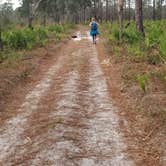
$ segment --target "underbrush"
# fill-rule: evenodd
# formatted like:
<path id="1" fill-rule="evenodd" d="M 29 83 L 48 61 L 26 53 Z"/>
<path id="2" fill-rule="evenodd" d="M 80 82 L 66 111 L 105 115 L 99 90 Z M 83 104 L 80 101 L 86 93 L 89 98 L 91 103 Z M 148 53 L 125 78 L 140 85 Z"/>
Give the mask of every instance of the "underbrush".
<path id="1" fill-rule="evenodd" d="M 65 37 L 69 30 L 71 30 L 75 26 L 71 24 L 66 24 L 64 25 L 51 25 L 47 27 L 37 26 L 36 26 L 32 29 L 26 27 L 24 28 L 14 28 L 3 32 L 2 35 L 2 39 L 4 47 L 4 51 L 0 52 L 0 62 L 4 61 L 4 60 L 9 58 L 9 54 L 5 52 L 8 50 L 15 52 L 22 50 L 29 50 L 33 48 L 35 46 L 43 46 L 47 44 L 50 39 L 54 39 L 54 40 L 58 41 Z M 10 53 L 10 56 L 16 57 L 15 56 Z"/>
<path id="2" fill-rule="evenodd" d="M 20 50 L 23 49 L 31 49 L 33 46 L 38 45 L 42 45 L 48 38 L 48 33 L 47 29 L 41 28 L 43 27 L 37 27 L 39 28 L 35 28 L 32 30 L 28 28 L 20 29 L 21 30 L 15 29 L 17 30 L 8 31 L 4 33 L 3 34 L 3 41 L 5 46 L 10 49 Z"/>
<path id="3" fill-rule="evenodd" d="M 133 157 L 139 158 L 141 155 L 143 160 L 140 157 L 140 162 L 138 165 L 144 165 L 147 161 L 147 163 L 151 163 L 151 162 L 155 165 L 164 165 L 159 163 L 161 163 L 164 161 L 165 151 L 166 111 L 166 68 L 165 64 L 166 58 L 166 51 L 165 53 L 166 45 L 166 36 L 165 32 L 166 26 L 166 21 L 158 21 L 154 22 L 150 21 L 145 21 L 145 28 L 146 36 L 147 37 L 143 38 L 135 31 L 135 27 L 134 23 L 130 23 L 127 28 L 127 24 L 125 23 L 126 27 L 123 34 L 123 38 L 120 42 L 119 37 L 119 28 L 117 23 L 109 24 L 105 24 L 100 28 L 103 28 L 102 32 L 105 38 L 107 39 L 106 46 L 110 56 L 110 60 L 111 64 L 110 66 L 111 70 L 109 69 L 111 77 L 112 86 L 117 84 L 117 89 L 120 89 L 119 95 L 117 95 L 117 105 L 122 106 L 127 116 L 131 127 L 130 132 L 133 136 L 133 145 L 131 145 L 132 152 Z M 124 108 L 123 105 L 123 101 L 120 97 L 124 97 Z M 116 93 L 113 89 L 112 93 Z M 133 148 L 137 145 L 136 149 Z M 116 98 L 116 94 L 114 97 Z"/>
<path id="4" fill-rule="evenodd" d="M 166 60 L 166 51 L 165 53 L 166 45 L 166 35 L 165 31 L 166 25 L 166 21 L 158 21 L 154 22 L 150 21 L 145 21 L 145 30 L 146 34 L 145 38 L 141 37 L 139 33 L 136 32 L 134 22 L 127 24 L 124 28 L 123 38 L 121 42 L 119 39 L 119 32 L 118 23 L 109 24 L 107 23 L 103 24 L 103 31 L 104 35 L 108 40 L 107 47 L 109 47 L 110 52 L 111 56 L 113 56 L 112 60 L 116 63 L 122 63 L 123 67 L 122 78 L 126 84 L 131 84 L 128 86 L 133 86 L 137 85 L 144 96 L 151 92 L 162 92 L 166 90 L 166 68 L 165 64 Z"/>
<path id="5" fill-rule="evenodd" d="M 123 34 L 122 41 L 119 41 L 119 28 L 118 23 L 114 22 L 116 23 L 111 24 L 107 23 L 103 24 L 105 30 L 106 29 L 110 28 L 109 32 L 108 30 L 106 31 L 109 41 L 117 44 L 119 43 L 125 45 L 129 54 L 132 54 L 132 56 L 138 57 L 142 60 L 154 65 L 165 62 L 166 60 L 166 30 L 165 32 L 166 26 L 166 20 L 162 20 L 164 21 L 154 21 L 156 22 L 150 21 L 145 21 L 144 25 L 145 27 L 145 38 L 141 37 L 141 35 L 137 32 L 136 31 L 134 22 L 126 23 L 124 25 L 124 30 Z"/>
<path id="6" fill-rule="evenodd" d="M 152 81 L 154 85 L 158 83 L 159 85 L 165 87 L 161 89 L 166 89 L 166 74 L 165 70 L 166 66 L 165 67 L 166 57 L 166 31 L 165 33 L 166 25 L 166 21 L 164 20 L 162 21 L 145 21 L 145 38 L 141 37 L 137 31 L 136 33 L 134 22 L 125 25 L 124 27 L 123 38 L 121 42 L 119 39 L 119 32 L 118 23 L 111 24 L 107 23 L 103 24 L 105 36 L 108 40 L 111 47 L 111 54 L 115 56 L 114 60 L 117 62 L 121 62 L 121 61 L 125 62 L 128 70 L 133 71 L 136 67 L 137 72 L 134 80 L 131 75 L 127 75 L 127 73 L 123 73 L 123 79 L 131 82 L 136 80 L 137 84 L 144 93 L 147 91 L 148 86 L 152 85 Z M 131 63 L 133 67 L 130 69 L 128 69 Z"/>
<path id="7" fill-rule="evenodd" d="M 12 49 L 6 49 L 6 48 L 2 51 L 0 51 L 0 71 L 2 67 L 3 68 L 9 68 L 9 67 L 11 68 L 15 66 L 15 67 L 18 66 L 19 66 L 19 61 L 24 57 L 23 53 L 22 53 L 18 51 L 16 51 Z"/>

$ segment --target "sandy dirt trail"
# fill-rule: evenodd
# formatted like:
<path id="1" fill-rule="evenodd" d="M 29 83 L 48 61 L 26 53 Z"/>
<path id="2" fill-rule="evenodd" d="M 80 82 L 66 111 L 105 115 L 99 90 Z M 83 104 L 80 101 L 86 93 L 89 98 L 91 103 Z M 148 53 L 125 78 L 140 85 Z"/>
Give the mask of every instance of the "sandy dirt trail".
<path id="1" fill-rule="evenodd" d="M 108 90 L 106 81 L 98 59 L 98 54 L 95 45 L 92 44 L 88 35 L 84 32 L 82 36 L 74 41 L 69 41 L 68 47 L 64 48 L 64 54 L 50 67 L 41 81 L 25 96 L 24 103 L 20 103 L 20 107 L 16 116 L 8 120 L 0 129 L 0 165 L 5 166 L 19 165 L 26 166 L 90 166 L 133 166 L 134 162 L 128 158 L 126 151 L 127 147 L 119 126 L 119 118 L 117 114 L 117 109 L 113 105 Z M 70 47 L 74 42 L 74 47 Z"/>

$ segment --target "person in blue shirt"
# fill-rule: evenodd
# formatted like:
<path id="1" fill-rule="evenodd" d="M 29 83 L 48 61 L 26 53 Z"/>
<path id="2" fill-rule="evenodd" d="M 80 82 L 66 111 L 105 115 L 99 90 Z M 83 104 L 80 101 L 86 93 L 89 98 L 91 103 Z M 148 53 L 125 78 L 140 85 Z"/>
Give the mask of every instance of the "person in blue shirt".
<path id="1" fill-rule="evenodd" d="M 93 40 L 93 44 L 96 44 L 96 38 L 98 34 L 99 36 L 98 25 L 99 25 L 95 20 L 95 18 L 92 18 L 90 23 L 89 26 L 91 27 L 90 31 L 90 35 L 91 35 Z"/>

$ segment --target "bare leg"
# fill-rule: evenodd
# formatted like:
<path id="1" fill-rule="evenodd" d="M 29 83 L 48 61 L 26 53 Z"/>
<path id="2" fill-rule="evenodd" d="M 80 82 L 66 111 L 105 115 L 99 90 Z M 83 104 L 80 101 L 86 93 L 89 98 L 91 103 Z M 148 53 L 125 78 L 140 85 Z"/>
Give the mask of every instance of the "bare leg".
<path id="1" fill-rule="evenodd" d="M 93 35 L 93 44 L 95 44 L 95 35 Z"/>
<path id="2" fill-rule="evenodd" d="M 96 35 L 94 35 L 94 42 L 96 45 Z"/>

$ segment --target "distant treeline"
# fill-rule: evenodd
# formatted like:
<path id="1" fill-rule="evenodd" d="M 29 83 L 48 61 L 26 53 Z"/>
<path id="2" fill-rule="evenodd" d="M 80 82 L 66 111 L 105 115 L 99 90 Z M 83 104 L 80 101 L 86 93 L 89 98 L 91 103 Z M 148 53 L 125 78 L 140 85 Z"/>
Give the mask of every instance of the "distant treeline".
<path id="1" fill-rule="evenodd" d="M 20 2 L 22 5 L 14 11 L 12 8 L 12 3 L 8 2 L 0 5 L 0 13 L 1 17 L 0 19 L 1 23 L 5 24 L 14 23 L 16 22 L 21 24 L 25 24 L 28 22 L 29 26 L 31 26 L 33 20 L 44 25 L 51 22 L 62 23 L 67 22 L 72 22 L 76 23 L 85 22 L 92 17 L 96 17 L 97 21 L 102 21 L 106 20 L 109 21 L 113 21 L 118 19 L 118 8 L 121 3 L 123 7 L 123 19 L 130 20 L 135 19 L 135 12 L 136 0 L 23 0 Z M 144 19 L 154 19 L 152 20 L 161 19 L 166 19 L 166 0 L 143 0 L 142 5 L 143 15 Z"/>

